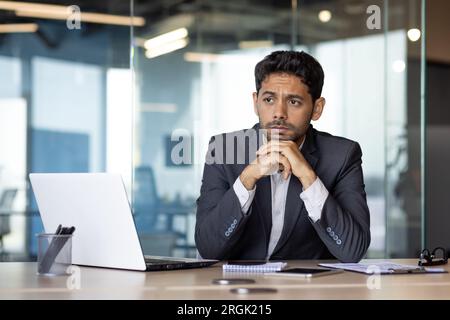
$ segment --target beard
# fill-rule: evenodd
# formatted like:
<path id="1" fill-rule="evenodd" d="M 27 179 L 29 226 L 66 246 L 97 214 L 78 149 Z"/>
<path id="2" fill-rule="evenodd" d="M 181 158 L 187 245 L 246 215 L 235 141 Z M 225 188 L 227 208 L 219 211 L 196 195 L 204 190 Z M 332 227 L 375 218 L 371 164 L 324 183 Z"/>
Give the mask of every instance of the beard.
<path id="1" fill-rule="evenodd" d="M 261 128 L 267 130 L 267 135 L 268 141 L 273 140 L 289 141 L 293 141 L 298 143 L 302 139 L 306 132 L 309 126 L 309 122 L 305 127 L 299 128 L 292 125 L 283 120 L 277 120 L 264 124 L 262 122 L 259 118 Z M 274 127 L 284 127 L 286 130 L 279 131 Z"/>

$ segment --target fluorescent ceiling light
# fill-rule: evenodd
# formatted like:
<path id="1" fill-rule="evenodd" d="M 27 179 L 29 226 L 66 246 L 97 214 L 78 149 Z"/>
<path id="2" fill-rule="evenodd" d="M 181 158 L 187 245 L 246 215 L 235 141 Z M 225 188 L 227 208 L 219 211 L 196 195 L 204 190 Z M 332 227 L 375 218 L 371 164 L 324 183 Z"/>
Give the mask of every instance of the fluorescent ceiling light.
<path id="1" fill-rule="evenodd" d="M 273 45 L 273 41 L 267 40 L 258 40 L 256 41 L 240 41 L 239 44 L 239 48 L 242 49 L 246 49 L 263 48 L 272 47 Z"/>
<path id="2" fill-rule="evenodd" d="M 0 33 L 29 33 L 36 32 L 38 29 L 38 25 L 34 23 L 24 23 L 20 24 L 0 24 Z"/>
<path id="3" fill-rule="evenodd" d="M 187 46 L 188 42 L 188 38 L 183 38 L 185 39 L 181 39 L 162 45 L 158 47 L 147 50 L 145 54 L 147 58 L 154 58 L 158 56 L 172 52 L 183 48 Z"/>
<path id="4" fill-rule="evenodd" d="M 16 16 L 61 20 L 67 20 L 72 18 L 73 13 L 69 6 L 44 4 L 31 3 L 27 2 L 9 1 L 0 1 L 0 10 L 4 10 L 15 11 Z M 117 25 L 122 25 L 126 26 L 130 25 L 137 26 L 141 26 L 145 25 L 145 19 L 141 17 L 133 17 L 116 15 L 95 13 L 83 12 L 81 9 L 80 16 L 81 22 L 82 22 Z"/>
<path id="5" fill-rule="evenodd" d="M 67 6 L 56 5 L 46 4 L 42 4 L 26 2 L 12 1 L 2 1 L 4 0 L 0 1 L 0 9 L 14 11 L 18 10 L 35 11 L 57 12 L 66 11 Z"/>
<path id="6" fill-rule="evenodd" d="M 145 20 L 140 17 L 132 17 L 122 16 L 103 14 L 93 13 L 89 13 L 81 12 L 80 15 L 80 22 L 114 25 L 118 25 L 127 26 L 131 25 L 136 26 L 141 26 L 145 25 Z M 16 11 L 16 15 L 22 17 L 28 17 L 48 19 L 59 20 L 65 20 L 72 19 L 72 13 L 40 12 L 35 12 L 23 11 L 19 10 L 21 11 Z"/>
<path id="7" fill-rule="evenodd" d="M 185 28 L 180 28 L 175 30 L 174 30 L 155 37 L 145 41 L 144 46 L 147 50 L 151 50 L 159 47 L 166 44 L 186 38 L 188 35 L 188 30 Z"/>

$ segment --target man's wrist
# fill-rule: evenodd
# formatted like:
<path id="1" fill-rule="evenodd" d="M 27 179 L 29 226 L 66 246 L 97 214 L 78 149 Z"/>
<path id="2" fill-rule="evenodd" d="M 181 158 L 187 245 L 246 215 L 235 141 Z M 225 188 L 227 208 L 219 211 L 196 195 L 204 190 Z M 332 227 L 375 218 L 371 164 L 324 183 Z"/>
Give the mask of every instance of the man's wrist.
<path id="1" fill-rule="evenodd" d="M 317 177 L 317 176 L 313 170 L 309 167 L 309 168 L 302 170 L 302 174 L 298 177 L 300 181 L 302 184 L 304 190 L 305 190 L 309 187 L 316 181 Z"/>
<path id="2" fill-rule="evenodd" d="M 255 169 L 253 164 L 249 164 L 243 171 L 239 177 L 244 187 L 248 190 L 253 190 L 257 181 L 259 180 L 259 177 L 255 176 L 254 169 Z"/>

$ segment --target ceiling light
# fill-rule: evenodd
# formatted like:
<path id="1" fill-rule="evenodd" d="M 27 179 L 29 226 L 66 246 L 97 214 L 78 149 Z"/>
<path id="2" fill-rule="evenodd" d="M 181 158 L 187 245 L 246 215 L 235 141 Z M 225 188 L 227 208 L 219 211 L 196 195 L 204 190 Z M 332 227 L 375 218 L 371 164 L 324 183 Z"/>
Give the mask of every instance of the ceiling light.
<path id="1" fill-rule="evenodd" d="M 14 11 L 17 16 L 61 20 L 71 20 L 73 13 L 70 6 L 58 5 L 42 4 L 14 1 L 0 1 L 0 10 L 5 10 Z M 117 25 L 130 26 L 128 25 L 141 26 L 145 25 L 145 19 L 141 17 L 135 17 L 106 14 L 83 12 L 81 9 L 80 16 L 80 21 L 83 22 L 103 24 Z"/>
<path id="2" fill-rule="evenodd" d="M 145 25 L 145 20 L 141 17 L 133 17 L 121 16 L 105 14 L 94 13 L 80 12 L 80 22 L 114 25 L 129 26 L 131 25 L 136 26 L 141 26 Z M 16 15 L 20 17 L 28 17 L 48 19 L 57 20 L 71 20 L 72 13 L 48 12 L 33 12 L 18 10 L 20 11 L 16 11 Z"/>
<path id="3" fill-rule="evenodd" d="M 321 10 L 318 15 L 319 20 L 324 23 L 326 23 L 330 21 L 332 17 L 332 15 L 331 11 L 327 10 Z"/>
<path id="4" fill-rule="evenodd" d="M 421 32 L 420 30 L 416 28 L 413 28 L 408 30 L 407 35 L 410 41 L 415 42 L 419 40 L 421 36 Z"/>
<path id="5" fill-rule="evenodd" d="M 37 31 L 38 29 L 38 25 L 34 23 L 25 23 L 21 24 L 0 24 L 0 33 L 32 33 Z"/>
<path id="6" fill-rule="evenodd" d="M 174 30 L 155 37 L 145 41 L 144 46 L 147 50 L 150 50 L 169 43 L 172 42 L 186 38 L 188 35 L 188 30 L 185 28 L 180 28 L 175 30 Z"/>
<path id="7" fill-rule="evenodd" d="M 167 43 L 154 48 L 148 49 L 145 54 L 146 57 L 150 59 L 162 55 L 181 49 L 187 46 L 188 42 L 188 38 L 184 38 Z"/>

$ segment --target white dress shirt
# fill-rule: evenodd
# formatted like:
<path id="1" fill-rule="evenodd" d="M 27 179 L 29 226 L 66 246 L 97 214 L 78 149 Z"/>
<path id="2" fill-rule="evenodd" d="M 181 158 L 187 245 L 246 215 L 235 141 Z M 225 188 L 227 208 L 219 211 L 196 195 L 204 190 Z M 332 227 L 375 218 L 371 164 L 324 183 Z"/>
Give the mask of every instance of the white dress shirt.
<path id="1" fill-rule="evenodd" d="M 285 180 L 282 175 L 282 173 L 275 173 L 271 175 L 272 224 L 272 226 L 267 255 L 267 259 L 271 256 L 278 242 L 282 232 L 284 224 L 285 207 L 288 188 L 292 174 Z M 312 221 L 315 222 L 320 219 L 323 206 L 328 196 L 329 192 L 318 177 L 317 177 L 313 184 L 298 195 L 304 202 L 308 214 Z M 256 186 L 251 190 L 246 189 L 239 177 L 238 177 L 234 183 L 233 188 L 240 202 L 243 214 L 247 214 L 255 195 L 256 190 Z M 302 148 L 303 142 L 300 148 Z"/>

